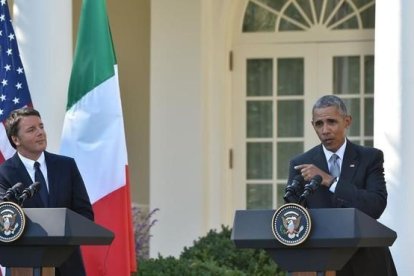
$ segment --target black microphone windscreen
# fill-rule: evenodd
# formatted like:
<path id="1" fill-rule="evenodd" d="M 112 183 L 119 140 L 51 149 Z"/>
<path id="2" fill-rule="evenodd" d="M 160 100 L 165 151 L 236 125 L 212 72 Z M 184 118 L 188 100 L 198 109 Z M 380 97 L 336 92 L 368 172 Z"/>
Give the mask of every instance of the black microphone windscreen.
<path id="1" fill-rule="evenodd" d="M 322 177 L 320 175 L 316 175 L 311 179 L 319 183 L 322 182 Z"/>
<path id="2" fill-rule="evenodd" d="M 293 180 L 297 180 L 296 181 L 301 183 L 304 182 L 304 179 L 302 175 L 301 174 L 297 174 L 294 178 Z"/>
<path id="3" fill-rule="evenodd" d="M 30 193 L 31 194 L 30 197 L 34 197 L 32 196 L 37 193 L 40 189 L 41 188 L 40 183 L 41 182 L 36 182 L 32 183 L 29 187 Z"/>
<path id="4" fill-rule="evenodd" d="M 303 186 L 304 179 L 302 175 L 301 174 L 297 174 L 299 175 L 294 176 L 293 181 L 292 179 L 291 183 L 286 186 L 284 198 L 285 202 L 291 203 L 292 202 L 297 202 L 298 196 L 299 196 L 298 193 L 301 189 Z"/>
<path id="5" fill-rule="evenodd" d="M 33 182 L 35 183 L 31 184 L 32 188 L 36 191 L 38 191 L 40 188 L 40 182 Z"/>
<path id="6" fill-rule="evenodd" d="M 303 206 L 306 199 L 306 198 L 318 189 L 322 181 L 322 177 L 319 175 L 315 175 L 308 184 L 305 185 L 303 194 L 300 196 L 299 200 L 299 204 Z"/>
<path id="7" fill-rule="evenodd" d="M 23 184 L 21 182 L 17 182 L 17 183 L 13 185 L 12 189 L 20 188 Z"/>

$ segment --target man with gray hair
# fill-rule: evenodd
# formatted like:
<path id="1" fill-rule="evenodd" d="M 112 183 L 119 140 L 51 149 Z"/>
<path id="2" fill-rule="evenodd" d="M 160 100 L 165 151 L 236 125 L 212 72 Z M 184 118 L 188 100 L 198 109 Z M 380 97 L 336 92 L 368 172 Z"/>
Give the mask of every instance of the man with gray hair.
<path id="1" fill-rule="evenodd" d="M 306 182 L 310 182 L 313 177 L 319 174 L 322 178 L 320 187 L 312 194 L 308 196 L 304 205 L 309 208 L 356 208 L 375 219 L 379 218 L 385 209 L 387 202 L 387 192 L 383 164 L 384 160 L 382 151 L 375 148 L 357 145 L 347 139 L 347 130 L 353 121 L 342 99 L 334 95 L 326 95 L 317 100 L 312 109 L 312 125 L 321 143 L 301 155 L 294 157 L 290 162 L 288 183 L 291 183 L 294 177 L 301 174 Z M 381 275 L 388 276 L 397 275 L 390 251 L 386 246 L 377 248 L 360 248 L 336 275 L 341 276 Z"/>

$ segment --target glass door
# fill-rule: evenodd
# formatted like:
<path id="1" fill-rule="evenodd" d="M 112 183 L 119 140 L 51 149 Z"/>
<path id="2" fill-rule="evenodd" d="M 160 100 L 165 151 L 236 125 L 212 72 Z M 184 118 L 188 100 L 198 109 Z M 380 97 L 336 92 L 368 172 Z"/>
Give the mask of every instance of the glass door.
<path id="1" fill-rule="evenodd" d="M 337 94 L 345 99 L 353 116 L 353 124 L 349 132 L 350 139 L 361 144 L 372 145 L 373 125 L 373 43 L 351 43 L 347 46 L 342 43 L 311 43 L 307 44 L 261 45 L 239 47 L 235 52 L 236 63 L 233 99 L 234 107 L 233 117 L 234 135 L 234 171 L 233 186 L 235 193 L 234 208 L 239 209 L 268 209 L 275 208 L 283 204 L 283 196 L 288 174 L 289 160 L 294 156 L 301 153 L 319 143 L 311 124 L 311 108 L 316 99 L 325 94 Z"/>

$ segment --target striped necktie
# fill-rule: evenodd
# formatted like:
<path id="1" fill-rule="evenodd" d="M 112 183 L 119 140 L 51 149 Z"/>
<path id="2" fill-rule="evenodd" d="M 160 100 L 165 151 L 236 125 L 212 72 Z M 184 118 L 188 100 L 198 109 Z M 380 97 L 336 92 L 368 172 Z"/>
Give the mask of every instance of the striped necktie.
<path id="1" fill-rule="evenodd" d="M 337 154 L 333 154 L 329 160 L 330 169 L 330 174 L 334 177 L 339 177 L 340 175 L 339 157 Z"/>

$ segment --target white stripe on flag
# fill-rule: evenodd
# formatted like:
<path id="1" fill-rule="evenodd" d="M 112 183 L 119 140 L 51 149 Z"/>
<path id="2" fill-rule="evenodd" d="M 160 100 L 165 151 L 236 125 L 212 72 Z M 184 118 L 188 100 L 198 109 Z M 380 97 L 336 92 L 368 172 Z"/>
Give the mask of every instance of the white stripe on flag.
<path id="1" fill-rule="evenodd" d="M 15 150 L 11 145 L 7 137 L 6 131 L 4 125 L 5 124 L 1 124 L 0 131 L 0 150 L 5 160 L 6 160 L 12 156 L 15 152 Z"/>
<path id="2" fill-rule="evenodd" d="M 85 183 L 91 202 L 93 203 L 126 184 L 125 166 L 127 165 L 127 153 L 125 141 L 124 126 L 119 89 L 117 69 L 115 65 L 115 75 L 98 86 L 88 93 L 69 110 L 66 112 L 61 146 L 62 154 L 76 158 L 76 161 Z"/>

